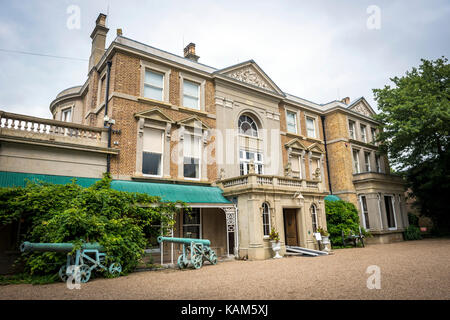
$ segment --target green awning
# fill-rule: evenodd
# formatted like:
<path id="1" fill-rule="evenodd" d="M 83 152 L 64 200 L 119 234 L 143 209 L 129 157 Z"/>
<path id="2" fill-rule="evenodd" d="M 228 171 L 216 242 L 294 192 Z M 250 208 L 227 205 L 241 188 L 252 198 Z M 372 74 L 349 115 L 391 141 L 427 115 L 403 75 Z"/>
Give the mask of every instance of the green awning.
<path id="1" fill-rule="evenodd" d="M 159 196 L 164 201 L 182 201 L 188 203 L 205 203 L 230 204 L 231 202 L 222 195 L 222 191 L 219 187 L 185 185 L 164 183 L 142 182 L 119 180 L 113 180 L 111 184 L 112 189 L 122 191 L 144 193 L 154 196 Z M 37 174 L 10 172 L 0 171 L 0 187 L 26 186 L 27 179 L 31 181 L 42 181 L 55 184 L 65 184 L 70 183 L 75 178 L 77 184 L 83 187 L 89 187 L 100 179 L 94 178 L 90 178 Z"/>
<path id="2" fill-rule="evenodd" d="M 341 200 L 338 196 L 334 195 L 327 195 L 324 199 L 324 200 L 333 201 L 339 201 Z"/>

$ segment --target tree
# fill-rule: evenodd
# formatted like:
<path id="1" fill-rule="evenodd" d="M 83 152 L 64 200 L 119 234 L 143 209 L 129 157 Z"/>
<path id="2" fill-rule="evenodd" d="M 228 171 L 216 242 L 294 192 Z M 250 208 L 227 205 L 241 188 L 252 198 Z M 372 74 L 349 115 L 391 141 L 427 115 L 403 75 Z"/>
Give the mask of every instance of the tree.
<path id="1" fill-rule="evenodd" d="M 377 140 L 381 142 L 380 151 L 388 154 L 392 164 L 403 174 L 406 179 L 407 183 L 421 208 L 422 214 L 430 217 L 442 228 L 448 228 L 450 219 L 447 213 L 446 195 L 450 194 L 449 152 L 450 106 L 450 66 L 447 58 L 443 57 L 432 61 L 422 59 L 422 64 L 417 68 L 413 68 L 402 77 L 396 77 L 389 79 L 394 83 L 394 87 L 387 85 L 382 89 L 373 90 L 380 112 L 375 117 L 381 124 Z"/>

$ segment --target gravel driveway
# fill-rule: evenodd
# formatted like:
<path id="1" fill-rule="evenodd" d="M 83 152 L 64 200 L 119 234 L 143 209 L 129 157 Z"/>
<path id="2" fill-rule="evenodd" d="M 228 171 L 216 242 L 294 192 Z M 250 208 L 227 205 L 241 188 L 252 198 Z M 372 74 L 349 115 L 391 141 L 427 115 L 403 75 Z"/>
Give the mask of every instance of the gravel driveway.
<path id="1" fill-rule="evenodd" d="M 47 285 L 16 285 L 0 286 L 0 299 L 193 299 L 374 299 L 450 299 L 450 239 L 429 239 L 418 241 L 412 241 L 381 245 L 370 245 L 365 248 L 335 250 L 334 255 L 315 257 L 290 257 L 260 261 L 232 261 L 222 262 L 213 267 L 207 263 L 199 270 L 169 270 L 138 272 L 114 279 L 93 279 L 78 290 L 70 290 L 62 283 Z M 368 289 L 366 269 L 373 264 L 381 268 L 381 289 Z"/>

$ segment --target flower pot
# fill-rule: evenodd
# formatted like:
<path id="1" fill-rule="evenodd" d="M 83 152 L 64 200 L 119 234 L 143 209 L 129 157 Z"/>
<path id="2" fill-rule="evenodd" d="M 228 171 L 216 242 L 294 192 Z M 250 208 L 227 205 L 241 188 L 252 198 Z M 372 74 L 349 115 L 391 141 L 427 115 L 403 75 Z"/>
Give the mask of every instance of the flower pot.
<path id="1" fill-rule="evenodd" d="M 280 249 L 281 251 L 281 242 L 279 241 L 270 241 L 272 245 L 272 250 L 274 251 L 275 255 L 273 258 L 275 259 L 282 258 L 281 254 L 280 256 L 279 253 Z"/>

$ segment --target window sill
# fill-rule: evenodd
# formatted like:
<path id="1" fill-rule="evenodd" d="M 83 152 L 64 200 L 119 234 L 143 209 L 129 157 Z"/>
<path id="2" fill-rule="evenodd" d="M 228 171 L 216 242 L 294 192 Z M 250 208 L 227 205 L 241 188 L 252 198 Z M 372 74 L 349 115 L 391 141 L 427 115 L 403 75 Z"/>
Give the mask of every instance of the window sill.
<path id="1" fill-rule="evenodd" d="M 211 117 L 209 118 L 215 118 L 215 115 L 202 110 L 194 109 L 182 106 L 177 106 L 165 101 L 160 101 L 140 96 L 140 97 L 137 98 L 139 102 L 143 102 L 149 104 L 159 106 L 170 109 L 174 110 L 187 111 L 185 112 L 195 113 L 199 115 Z"/>

